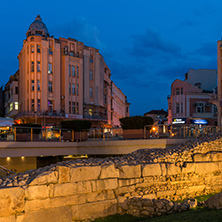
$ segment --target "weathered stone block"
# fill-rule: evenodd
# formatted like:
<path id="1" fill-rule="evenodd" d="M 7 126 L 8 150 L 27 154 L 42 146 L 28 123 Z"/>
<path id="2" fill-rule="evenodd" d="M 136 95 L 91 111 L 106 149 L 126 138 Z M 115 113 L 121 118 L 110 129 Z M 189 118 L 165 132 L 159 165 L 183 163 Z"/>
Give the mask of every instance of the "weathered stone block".
<path id="1" fill-rule="evenodd" d="M 206 206 L 209 208 L 218 209 L 222 209 L 222 193 L 219 193 L 209 198 L 205 201 Z"/>
<path id="2" fill-rule="evenodd" d="M 92 187 L 90 182 L 88 181 L 84 181 L 86 182 L 80 182 L 76 183 L 76 191 L 78 194 L 81 193 L 88 193 L 92 192 Z"/>
<path id="3" fill-rule="evenodd" d="M 57 183 L 58 181 L 58 172 L 56 171 L 48 171 L 44 172 L 40 174 L 29 184 L 30 186 L 39 185 L 43 185 L 53 183 Z"/>
<path id="4" fill-rule="evenodd" d="M 111 200 L 116 198 L 113 190 L 107 190 L 106 192 L 106 196 L 107 200 Z"/>
<path id="5" fill-rule="evenodd" d="M 109 190 L 116 189 L 118 187 L 118 183 L 117 179 L 108 179 L 104 180 L 101 180 L 91 181 L 92 189 L 93 192 L 96 192 L 105 190 Z"/>
<path id="6" fill-rule="evenodd" d="M 160 164 L 145 164 L 147 165 L 143 165 L 142 171 L 142 175 L 143 177 L 152 176 L 161 176 L 161 169 Z"/>
<path id="7" fill-rule="evenodd" d="M 38 186 L 32 186 L 28 187 L 25 191 L 25 197 L 30 200 L 35 199 L 45 199 L 49 197 L 49 190 L 47 186 L 45 185 L 42 185 Z"/>
<path id="8" fill-rule="evenodd" d="M 196 163 L 196 173 L 202 175 L 200 174 L 213 173 L 211 172 L 217 171 L 219 170 L 219 166 L 217 162 L 207 162 L 205 163 Z"/>
<path id="9" fill-rule="evenodd" d="M 205 185 L 201 185 L 197 186 L 193 186 L 188 188 L 187 192 L 190 193 L 202 192 L 206 187 Z"/>
<path id="10" fill-rule="evenodd" d="M 75 183 L 66 183 L 64 184 L 58 184 L 54 185 L 54 197 L 62 196 L 66 196 L 73 195 L 77 193 L 77 189 L 78 185 Z M 81 186 L 80 184 L 79 186 Z"/>
<path id="11" fill-rule="evenodd" d="M 195 154 L 194 157 L 194 162 L 207 162 L 211 161 L 211 155 L 198 153 L 199 154 Z"/>
<path id="12" fill-rule="evenodd" d="M 221 152 L 219 153 L 212 153 L 211 156 L 212 161 L 222 161 L 222 153 Z"/>
<path id="13" fill-rule="evenodd" d="M 122 165 L 124 166 L 120 166 L 119 169 L 119 178 L 126 178 L 124 179 L 131 178 L 136 178 L 141 177 L 141 165 Z"/>
<path id="14" fill-rule="evenodd" d="M 147 194 L 142 196 L 144 197 L 142 198 L 149 199 L 156 199 L 156 194 Z"/>
<path id="15" fill-rule="evenodd" d="M 181 172 L 181 168 L 180 167 L 175 165 L 176 164 L 166 164 L 167 172 L 168 175 L 174 175 L 182 173 Z"/>
<path id="16" fill-rule="evenodd" d="M 118 196 L 117 198 L 118 206 L 124 209 L 125 210 L 127 210 L 128 206 L 127 205 L 127 197 L 122 196 Z"/>
<path id="17" fill-rule="evenodd" d="M 23 216 L 22 220 L 19 221 L 24 222 L 46 222 L 72 222 L 72 215 L 71 208 L 69 207 L 62 207 L 58 208 L 48 209 L 46 210 L 44 209 L 36 211 L 26 213 L 25 216 Z"/>
<path id="18" fill-rule="evenodd" d="M 112 165 L 102 166 L 101 171 L 100 177 L 98 178 L 102 179 L 113 178 L 118 178 L 119 176 L 119 169 L 116 169 L 113 163 Z"/>
<path id="19" fill-rule="evenodd" d="M 161 174 L 162 176 L 166 176 L 167 174 L 167 168 L 165 163 L 159 163 L 159 164 L 161 168 Z"/>
<path id="20" fill-rule="evenodd" d="M 99 176 L 101 171 L 101 166 L 80 166 L 82 167 L 71 168 L 70 173 L 71 178 L 71 182 L 75 182 L 84 181 L 94 180 L 98 179 Z"/>
<path id="21" fill-rule="evenodd" d="M 13 213 L 18 212 L 22 212 L 24 209 L 24 191 L 22 188 L 18 187 L 13 187 L 11 188 L 6 188 L 0 189 L 0 217 L 2 216 L 6 217 Z"/>
<path id="22" fill-rule="evenodd" d="M 70 182 L 70 168 L 68 167 L 63 166 L 59 166 L 57 167 L 58 173 L 58 183 L 66 183 Z"/>
<path id="23" fill-rule="evenodd" d="M 86 193 L 86 198 L 87 202 L 89 202 L 92 203 L 90 202 L 102 201 L 106 199 L 105 193 L 103 192 L 92 192 L 87 194 Z"/>
<path id="24" fill-rule="evenodd" d="M 140 178 L 137 178 L 133 179 L 121 179 L 123 180 L 119 179 L 119 187 L 127 186 L 139 183 L 140 182 Z"/>
<path id="25" fill-rule="evenodd" d="M 188 173 L 194 173 L 196 169 L 196 163 L 185 163 L 183 166 L 182 171 L 182 173 L 185 173 L 183 174 Z"/>
<path id="26" fill-rule="evenodd" d="M 73 220 L 79 220 L 92 219 L 96 218 L 105 217 L 109 215 L 113 215 L 117 213 L 117 201 L 115 200 L 106 200 L 108 201 L 103 201 L 91 203 L 89 203 L 81 205 L 72 206 L 71 208 L 72 212 Z"/>
<path id="27" fill-rule="evenodd" d="M 16 220 L 15 215 L 7 217 L 0 217 L 0 222 L 20 222 Z"/>
<path id="28" fill-rule="evenodd" d="M 130 186 L 118 188 L 118 194 L 124 194 L 132 192 L 136 191 L 135 190 L 135 185 L 131 185 L 133 186 Z"/>
<path id="29" fill-rule="evenodd" d="M 35 200 L 27 200 L 25 203 L 25 207 L 24 205 L 25 212 L 27 212 L 39 210 L 44 209 L 48 209 L 52 207 L 51 205 L 51 201 L 50 200 L 52 199 L 37 199 Z"/>
<path id="30" fill-rule="evenodd" d="M 169 197 L 175 195 L 176 191 L 174 190 L 168 190 L 164 191 L 159 191 L 156 193 L 156 197 L 159 198 L 164 198 Z"/>

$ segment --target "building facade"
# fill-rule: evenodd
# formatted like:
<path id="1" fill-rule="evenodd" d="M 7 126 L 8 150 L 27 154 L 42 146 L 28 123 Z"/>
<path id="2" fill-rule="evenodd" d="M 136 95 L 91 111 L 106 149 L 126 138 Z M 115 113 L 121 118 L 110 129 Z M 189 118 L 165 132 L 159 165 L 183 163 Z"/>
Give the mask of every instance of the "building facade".
<path id="1" fill-rule="evenodd" d="M 110 79 L 111 73 L 98 49 L 86 46 L 81 42 L 71 38 L 66 39 L 62 38 L 57 39 L 49 35 L 48 30 L 39 15 L 30 26 L 26 34 L 26 38 L 23 43 L 23 47 L 18 56 L 19 62 L 19 113 L 16 118 L 20 119 L 24 122 L 35 122 L 44 125 L 59 125 L 61 120 L 70 119 L 84 119 L 91 120 L 94 126 L 98 126 L 102 123 L 112 124 L 111 115 L 111 98 L 112 94 L 111 89 L 112 88 Z M 127 102 L 122 106 L 128 107 Z"/>
<path id="2" fill-rule="evenodd" d="M 215 97 L 216 93 L 216 82 L 217 74 L 216 70 L 192 70 L 185 74 L 185 80 L 183 81 L 178 79 L 173 82 L 171 86 L 171 94 L 168 98 L 168 123 L 171 124 L 199 124 L 213 125 L 217 125 L 217 109 L 215 105 L 210 100 Z M 209 84 L 206 84 L 208 80 Z M 197 76 L 194 75 L 197 74 Z"/>
<path id="3" fill-rule="evenodd" d="M 14 118 L 18 113 L 18 83 L 19 71 L 17 71 L 14 75 L 10 76 L 10 78 L 8 82 L 7 82 L 5 86 L 4 93 L 5 115 L 6 117 L 10 117 Z"/>

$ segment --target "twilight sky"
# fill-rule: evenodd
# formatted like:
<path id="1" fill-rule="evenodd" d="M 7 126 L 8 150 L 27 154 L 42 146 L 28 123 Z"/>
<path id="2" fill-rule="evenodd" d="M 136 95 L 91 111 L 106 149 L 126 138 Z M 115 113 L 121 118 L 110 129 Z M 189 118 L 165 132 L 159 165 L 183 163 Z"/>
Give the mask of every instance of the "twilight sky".
<path id="1" fill-rule="evenodd" d="M 49 0 L 45 1 L 41 0 L 35 1 L 13 0 L 1 2 L 0 16 L 1 34 L 0 67 L 0 84 L 4 85 L 12 74 L 18 69 L 18 61 L 17 56 L 21 49 L 29 26 L 39 14 L 46 25 L 50 34 L 56 37 L 70 37 L 82 41 L 85 45 L 94 47 L 99 49 L 112 73 L 111 78 L 127 97 L 130 104 L 130 115 L 141 115 L 153 109 L 167 109 L 167 97 L 170 93 L 171 83 L 176 79 L 184 80 L 184 74 L 190 69 L 217 69 L 217 42 L 222 36 L 222 0 L 188 0 L 184 1 L 176 0 L 160 0 L 156 1 L 146 0 L 114 0 L 110 1 L 98 0 L 91 1 L 87 0 L 81 1 L 65 0 L 67 1 Z"/>

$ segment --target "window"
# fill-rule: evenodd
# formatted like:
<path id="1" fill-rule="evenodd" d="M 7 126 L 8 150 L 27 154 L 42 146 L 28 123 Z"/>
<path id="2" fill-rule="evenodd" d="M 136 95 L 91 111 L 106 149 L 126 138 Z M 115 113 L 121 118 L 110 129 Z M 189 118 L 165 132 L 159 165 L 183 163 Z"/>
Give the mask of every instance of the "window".
<path id="1" fill-rule="evenodd" d="M 72 102 L 72 114 L 75 114 L 75 102 Z"/>
<path id="2" fill-rule="evenodd" d="M 41 52 L 40 45 L 37 45 L 37 53 L 40 53 Z"/>
<path id="3" fill-rule="evenodd" d="M 90 59 L 90 63 L 93 63 L 93 56 L 91 54 Z"/>
<path id="4" fill-rule="evenodd" d="M 196 113 L 204 113 L 205 111 L 205 103 L 203 102 L 197 102 L 196 105 Z"/>
<path id="5" fill-rule="evenodd" d="M 10 106 L 9 111 L 11 112 L 13 109 L 13 103 L 14 102 L 10 103 Z"/>
<path id="6" fill-rule="evenodd" d="M 90 92 L 89 90 L 90 97 L 93 97 L 93 89 L 94 88 L 90 87 Z"/>
<path id="7" fill-rule="evenodd" d="M 18 87 L 15 87 L 15 94 L 18 94 Z"/>
<path id="8" fill-rule="evenodd" d="M 74 57 L 74 52 L 70 52 L 70 56 Z"/>
<path id="9" fill-rule="evenodd" d="M 41 109 L 40 108 L 40 99 L 37 99 L 37 110 L 39 113 Z"/>
<path id="10" fill-rule="evenodd" d="M 78 115 L 79 111 L 79 105 L 77 101 L 76 106 L 76 112 Z"/>
<path id="11" fill-rule="evenodd" d="M 72 93 L 74 96 L 75 92 L 75 84 L 72 84 Z"/>
<path id="12" fill-rule="evenodd" d="M 69 65 L 69 76 L 71 76 L 71 65 Z"/>
<path id="13" fill-rule="evenodd" d="M 27 54 L 29 54 L 29 46 L 27 46 Z"/>
<path id="14" fill-rule="evenodd" d="M 40 91 L 40 80 L 37 80 L 37 91 Z"/>
<path id="15" fill-rule="evenodd" d="M 31 53 L 34 53 L 34 45 L 31 45 Z"/>
<path id="16" fill-rule="evenodd" d="M 53 52 L 51 47 L 49 47 L 49 55 L 53 55 Z"/>
<path id="17" fill-rule="evenodd" d="M 89 109 L 88 112 L 89 115 L 92 116 L 92 109 Z"/>
<path id="18" fill-rule="evenodd" d="M 34 91 L 34 80 L 31 80 L 31 90 Z"/>
<path id="19" fill-rule="evenodd" d="M 71 94 L 71 83 L 69 83 L 69 94 Z"/>
<path id="20" fill-rule="evenodd" d="M 50 92 L 54 91 L 52 89 L 52 81 L 49 81 L 48 84 L 48 91 Z"/>
<path id="21" fill-rule="evenodd" d="M 52 73 L 52 63 L 48 63 L 48 73 Z"/>
<path id="22" fill-rule="evenodd" d="M 183 95 L 183 88 L 181 88 L 181 95 Z"/>
<path id="23" fill-rule="evenodd" d="M 37 61 L 37 72 L 40 72 L 40 61 Z"/>
<path id="24" fill-rule="evenodd" d="M 18 110 L 18 102 L 15 102 L 15 110 Z"/>
<path id="25" fill-rule="evenodd" d="M 71 102 L 69 102 L 69 113 L 71 113 Z"/>
<path id="26" fill-rule="evenodd" d="M 34 99 L 31 99 L 31 111 L 34 111 Z"/>
<path id="27" fill-rule="evenodd" d="M 79 95 L 79 84 L 77 84 L 76 91 L 77 95 Z"/>
<path id="28" fill-rule="evenodd" d="M 72 66 L 72 76 L 75 76 L 75 66 Z"/>
<path id="29" fill-rule="evenodd" d="M 78 78 L 79 76 L 79 66 L 77 66 L 77 71 L 76 69 L 77 75 Z"/>
<path id="30" fill-rule="evenodd" d="M 178 88 L 176 88 L 176 95 L 179 95 L 180 93 L 180 89 Z"/>
<path id="31" fill-rule="evenodd" d="M 51 112 L 53 111 L 53 104 L 51 100 L 48 100 L 48 111 Z"/>
<path id="32" fill-rule="evenodd" d="M 181 113 L 183 113 L 183 103 L 181 103 Z"/>
<path id="33" fill-rule="evenodd" d="M 107 102 L 107 97 L 108 96 L 104 95 L 104 104 L 108 103 Z"/>
<path id="34" fill-rule="evenodd" d="M 13 94 L 13 88 L 11 88 L 11 97 Z"/>
<path id="35" fill-rule="evenodd" d="M 93 73 L 91 69 L 89 72 L 89 79 L 92 80 L 93 80 Z"/>
<path id="36" fill-rule="evenodd" d="M 34 61 L 32 61 L 31 64 L 31 72 L 34 72 Z"/>
<path id="37" fill-rule="evenodd" d="M 217 113 L 217 106 L 215 105 L 213 105 L 213 112 L 216 113 Z"/>
<path id="38" fill-rule="evenodd" d="M 178 103 L 176 103 L 176 113 L 179 113 L 180 111 L 180 104 Z"/>

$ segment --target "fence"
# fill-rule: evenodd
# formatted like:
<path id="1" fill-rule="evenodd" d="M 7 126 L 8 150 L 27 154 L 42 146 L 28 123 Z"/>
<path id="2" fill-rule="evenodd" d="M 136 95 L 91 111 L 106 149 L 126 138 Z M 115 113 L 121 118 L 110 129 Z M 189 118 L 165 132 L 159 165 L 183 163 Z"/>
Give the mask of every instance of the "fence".
<path id="1" fill-rule="evenodd" d="M 108 140 L 120 140 L 124 138 L 124 130 L 121 128 L 112 128 L 108 129 L 100 128 L 87 130 L 83 130 L 79 132 L 72 130 L 51 127 L 45 128 L 40 128 L 20 127 L 8 127 L 0 128 L 0 141 L 61 141 L 72 141 L 76 142 L 85 141 Z M 167 125 L 149 126 L 147 124 L 141 132 L 139 139 L 146 139 L 169 138 L 195 138 L 202 134 L 207 134 L 221 132 L 221 127 L 213 126 L 185 126 L 187 125 L 179 126 L 174 125 L 170 126 Z M 135 135 L 131 138 L 137 139 Z M 127 138 L 130 139 L 130 137 Z"/>

